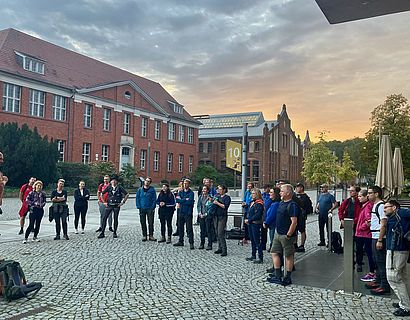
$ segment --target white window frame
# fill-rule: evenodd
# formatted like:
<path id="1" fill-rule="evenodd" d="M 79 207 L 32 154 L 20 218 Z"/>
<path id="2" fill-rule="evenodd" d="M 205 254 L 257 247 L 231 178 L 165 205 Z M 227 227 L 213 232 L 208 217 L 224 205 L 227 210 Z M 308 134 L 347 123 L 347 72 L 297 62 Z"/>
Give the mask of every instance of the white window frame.
<path id="1" fill-rule="evenodd" d="M 109 161 L 109 152 L 110 146 L 108 145 L 104 145 L 103 143 L 102 148 L 101 157 L 101 161 Z"/>
<path id="2" fill-rule="evenodd" d="M 147 137 L 148 118 L 142 117 L 141 118 L 141 137 Z"/>
<path id="3" fill-rule="evenodd" d="M 193 171 L 193 157 L 191 154 L 189 157 L 189 165 L 188 169 L 189 173 L 192 173 Z"/>
<path id="4" fill-rule="evenodd" d="M 66 119 L 66 98 L 62 96 L 58 95 L 54 95 L 53 98 L 53 103 L 52 107 L 53 111 L 53 119 L 56 120 L 61 121 L 65 121 Z"/>
<path id="5" fill-rule="evenodd" d="M 59 157 L 58 162 L 64 162 L 65 158 L 65 147 L 66 141 L 64 140 L 58 140 L 57 142 L 57 146 L 59 153 Z"/>
<path id="6" fill-rule="evenodd" d="M 168 140 L 175 140 L 175 124 L 173 123 L 168 123 Z"/>
<path id="7" fill-rule="evenodd" d="M 184 156 L 183 154 L 179 154 L 178 161 L 178 172 L 181 172 L 179 173 L 183 172 L 183 168 Z"/>
<path id="8" fill-rule="evenodd" d="M 86 164 L 90 163 L 91 157 L 91 143 L 83 143 L 82 156 L 82 163 Z"/>
<path id="9" fill-rule="evenodd" d="M 124 120 L 123 133 L 126 134 L 130 134 L 130 126 L 131 118 L 131 114 L 127 113 L 124 113 Z"/>
<path id="10" fill-rule="evenodd" d="M 103 130 L 106 131 L 110 131 L 111 109 L 105 108 L 103 108 Z"/>
<path id="11" fill-rule="evenodd" d="M 194 129 L 192 127 L 188 127 L 188 143 L 192 144 L 194 141 Z"/>
<path id="12" fill-rule="evenodd" d="M 17 113 L 20 113 L 21 88 L 20 86 L 9 83 L 3 82 L 3 103 L 2 110 L 5 111 Z"/>
<path id="13" fill-rule="evenodd" d="M 160 140 L 161 130 L 161 121 L 157 120 L 155 122 L 155 126 L 154 137 L 155 139 Z"/>
<path id="14" fill-rule="evenodd" d="M 179 125 L 179 129 L 178 138 L 179 142 L 184 142 L 185 138 L 185 126 L 181 125 Z"/>
<path id="15" fill-rule="evenodd" d="M 173 162 L 173 153 L 168 153 L 167 158 L 167 172 L 172 172 Z"/>
<path id="16" fill-rule="evenodd" d="M 44 113 L 45 107 L 45 92 L 33 89 L 29 89 L 29 112 L 30 116 L 40 117 L 44 118 L 45 112 Z"/>
<path id="17" fill-rule="evenodd" d="M 91 128 L 92 126 L 92 105 L 87 103 L 84 106 L 84 127 L 87 128 Z"/>
<path id="18" fill-rule="evenodd" d="M 145 170 L 146 166 L 146 160 L 147 154 L 147 150 L 143 149 L 141 149 L 140 154 L 140 168 L 141 170 Z"/>
<path id="19" fill-rule="evenodd" d="M 159 171 L 160 152 L 158 151 L 154 151 L 153 158 L 153 170 L 157 172 L 158 171 Z"/>
<path id="20" fill-rule="evenodd" d="M 18 52 L 15 52 L 16 54 L 22 58 L 22 65 L 25 70 L 30 71 L 35 73 L 44 74 L 45 66 L 44 62 L 41 61 L 37 59 L 30 57 L 27 56 Z"/>

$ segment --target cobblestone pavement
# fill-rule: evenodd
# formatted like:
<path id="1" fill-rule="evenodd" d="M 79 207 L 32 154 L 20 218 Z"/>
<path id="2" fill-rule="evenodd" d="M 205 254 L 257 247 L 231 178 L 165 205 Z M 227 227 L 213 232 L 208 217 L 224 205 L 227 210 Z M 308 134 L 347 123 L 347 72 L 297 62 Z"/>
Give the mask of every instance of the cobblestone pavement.
<path id="1" fill-rule="evenodd" d="M 169 244 L 153 242 L 141 242 L 141 233 L 134 202 L 131 198 L 120 214 L 119 239 L 113 239 L 110 234 L 104 239 L 97 239 L 94 231 L 98 224 L 95 203 L 91 205 L 85 236 L 73 234 L 72 219 L 70 223 L 70 240 L 52 241 L 53 227 L 44 219 L 40 233 L 41 243 L 31 242 L 25 245 L 21 243 L 22 237 L 16 235 L 18 221 L 6 219 L 0 225 L 0 255 L 20 262 L 29 280 L 42 282 L 44 286 L 33 300 L 22 299 L 10 303 L 0 300 L 0 319 L 392 319 L 392 299 L 367 296 L 346 295 L 322 289 L 293 285 L 285 288 L 265 282 L 265 271 L 272 263 L 267 254 L 263 265 L 255 265 L 244 260 L 250 254 L 250 246 L 239 246 L 237 240 L 228 240 L 228 257 L 221 257 L 212 251 L 190 250 L 187 244 L 183 247 L 174 247 Z M 297 261 L 318 250 L 316 216 L 310 216 L 308 222 L 308 232 L 307 253 L 297 255 Z M 155 236 L 159 237 L 159 223 L 156 215 Z M 199 240 L 199 227 L 195 227 L 196 248 Z"/>

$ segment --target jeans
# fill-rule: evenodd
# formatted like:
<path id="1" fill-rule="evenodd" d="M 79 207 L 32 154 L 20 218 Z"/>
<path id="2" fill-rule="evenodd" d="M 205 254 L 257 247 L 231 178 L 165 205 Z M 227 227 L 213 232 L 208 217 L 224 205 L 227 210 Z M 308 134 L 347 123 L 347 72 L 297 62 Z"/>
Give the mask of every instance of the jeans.
<path id="1" fill-rule="evenodd" d="M 34 237 L 37 238 L 40 228 L 41 221 L 43 216 L 44 212 L 43 208 L 34 207 L 30 213 L 29 216 L 29 225 L 25 233 L 25 239 L 29 239 L 28 238 L 30 234 L 34 229 Z"/>
<path id="2" fill-rule="evenodd" d="M 410 288 L 410 278 L 406 271 L 407 267 L 407 260 L 409 256 L 410 251 L 395 251 L 387 250 L 386 261 L 386 265 L 387 279 L 391 287 L 396 295 L 399 299 L 399 307 L 406 310 L 410 310 L 410 300 L 409 296 Z"/>
<path id="3" fill-rule="evenodd" d="M 261 240 L 261 231 L 262 225 L 260 224 L 255 224 L 251 223 L 250 225 L 249 223 L 249 231 L 251 243 L 252 251 L 251 257 L 256 257 L 256 252 L 258 252 L 258 255 L 259 259 L 263 260 L 263 250 Z"/>
<path id="4" fill-rule="evenodd" d="M 118 219 L 119 215 L 120 207 L 113 207 L 109 206 L 105 208 L 105 213 L 103 221 L 102 229 L 102 233 L 106 232 L 105 231 L 106 226 L 108 218 L 113 214 L 114 216 L 114 233 L 118 232 L 117 231 L 118 225 Z"/>
<path id="5" fill-rule="evenodd" d="M 81 224 L 83 230 L 85 227 L 86 219 L 86 215 L 88 208 L 88 204 L 82 205 L 78 205 L 74 204 L 74 210 L 75 216 L 74 223 L 75 229 L 78 229 L 79 219 L 81 214 Z"/>
<path id="6" fill-rule="evenodd" d="M 186 225 L 189 241 L 190 244 L 194 244 L 193 225 L 193 216 L 192 214 L 188 215 L 185 215 L 179 212 L 178 217 L 178 221 L 179 241 L 177 242 L 184 243 L 184 226 Z"/>
<path id="7" fill-rule="evenodd" d="M 383 239 L 382 244 L 383 242 L 383 249 L 381 250 L 377 250 L 376 247 L 377 239 L 372 239 L 372 243 L 373 257 L 376 267 L 376 277 L 375 281 L 381 285 L 379 286 L 386 290 L 390 290 L 390 288 L 389 284 L 387 280 L 386 271 L 386 239 Z"/>
<path id="8" fill-rule="evenodd" d="M 323 215 L 319 214 L 318 220 L 319 226 L 320 241 L 321 243 L 325 243 L 324 229 L 328 230 L 328 217 L 327 215 Z"/>
<path id="9" fill-rule="evenodd" d="M 104 217 L 105 216 L 106 206 L 101 202 L 99 202 L 100 221 L 100 226 L 102 229 Z M 108 218 L 108 223 L 109 227 L 112 227 L 112 215 L 111 212 Z"/>
<path id="10" fill-rule="evenodd" d="M 227 221 L 227 216 L 218 216 L 214 217 L 214 224 L 218 241 L 218 249 L 222 251 L 223 254 L 227 253 L 226 236 L 225 234 Z"/>
<path id="11" fill-rule="evenodd" d="M 164 237 L 165 237 L 166 233 L 166 228 L 168 232 L 168 237 L 171 237 L 172 235 L 172 226 L 173 210 L 163 210 L 159 209 L 159 215 L 161 227 L 161 236 Z"/>
<path id="12" fill-rule="evenodd" d="M 154 232 L 154 209 L 139 209 L 140 218 L 140 222 L 142 230 L 143 237 L 147 237 L 147 225 L 146 223 L 148 219 L 148 234 L 149 236 L 153 236 Z"/>
<path id="13" fill-rule="evenodd" d="M 372 254 L 372 239 L 370 238 L 359 237 L 355 237 L 356 247 L 356 263 L 359 265 L 363 265 L 363 248 L 365 249 L 368 259 L 369 267 L 369 271 L 373 273 L 375 270 L 375 265 Z"/>
<path id="14" fill-rule="evenodd" d="M 272 245 L 275 233 L 275 227 L 269 227 L 269 233 L 270 247 L 271 249 Z"/>

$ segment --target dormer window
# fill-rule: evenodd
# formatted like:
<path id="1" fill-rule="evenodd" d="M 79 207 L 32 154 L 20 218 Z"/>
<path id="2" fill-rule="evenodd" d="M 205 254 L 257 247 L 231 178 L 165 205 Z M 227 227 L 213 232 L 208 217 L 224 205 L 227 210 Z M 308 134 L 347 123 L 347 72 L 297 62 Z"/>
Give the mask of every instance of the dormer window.
<path id="1" fill-rule="evenodd" d="M 129 100 L 130 98 L 131 100 L 131 92 L 130 91 L 126 91 L 124 94 L 125 98 Z"/>
<path id="2" fill-rule="evenodd" d="M 173 110 L 176 113 L 183 114 L 183 106 L 178 104 L 174 102 L 168 101 L 168 102 L 170 106 Z"/>
<path id="3" fill-rule="evenodd" d="M 23 54 L 18 52 L 15 52 L 17 57 L 17 60 L 22 67 L 26 70 L 32 72 L 40 74 L 44 74 L 44 71 L 45 67 L 44 62 L 40 60 Z"/>

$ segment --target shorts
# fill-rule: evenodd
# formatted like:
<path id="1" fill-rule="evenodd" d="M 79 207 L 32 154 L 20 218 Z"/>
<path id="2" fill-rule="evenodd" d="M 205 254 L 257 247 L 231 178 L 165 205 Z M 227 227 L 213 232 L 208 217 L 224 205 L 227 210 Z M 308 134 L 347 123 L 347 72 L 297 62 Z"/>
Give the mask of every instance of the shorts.
<path id="1" fill-rule="evenodd" d="M 275 234 L 270 252 L 279 254 L 283 255 L 285 252 L 285 256 L 290 256 L 294 254 L 295 252 L 295 248 L 294 244 L 296 240 L 295 236 L 290 238 L 289 240 L 286 236 L 287 235 L 280 235 L 276 233 Z"/>
<path id="2" fill-rule="evenodd" d="M 26 217 L 28 212 L 29 212 L 29 208 L 27 204 L 24 202 L 22 205 L 22 206 L 19 212 L 19 216 L 22 217 Z"/>

